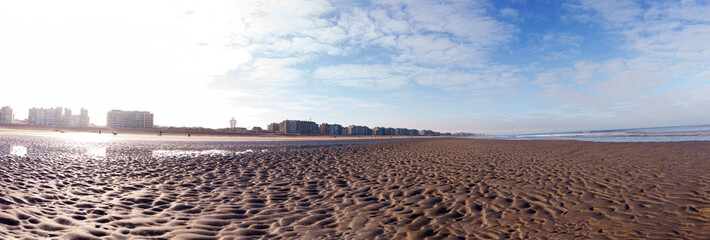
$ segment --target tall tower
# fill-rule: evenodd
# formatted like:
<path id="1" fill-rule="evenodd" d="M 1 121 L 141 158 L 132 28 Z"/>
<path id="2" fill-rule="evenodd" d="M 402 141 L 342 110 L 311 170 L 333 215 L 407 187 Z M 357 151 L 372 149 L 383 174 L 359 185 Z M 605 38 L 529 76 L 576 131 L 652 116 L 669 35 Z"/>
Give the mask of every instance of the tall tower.
<path id="1" fill-rule="evenodd" d="M 235 118 L 232 118 L 230 121 L 230 131 L 234 132 L 236 131 L 236 127 L 237 121 Z"/>

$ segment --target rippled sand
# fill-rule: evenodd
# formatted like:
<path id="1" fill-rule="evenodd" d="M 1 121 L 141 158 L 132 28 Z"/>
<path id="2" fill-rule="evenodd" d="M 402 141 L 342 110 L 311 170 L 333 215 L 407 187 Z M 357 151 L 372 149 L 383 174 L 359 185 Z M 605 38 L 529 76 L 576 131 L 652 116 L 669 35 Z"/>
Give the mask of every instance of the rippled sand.
<path id="1" fill-rule="evenodd" d="M 0 233 L 1 238 L 114 239 L 250 239 L 254 238 L 275 239 L 410 239 L 537 238 L 566 239 L 580 238 L 709 239 L 710 233 L 710 142 L 658 143 L 593 143 L 558 141 L 431 140 L 297 151 L 257 151 L 234 155 L 204 154 L 164 155 L 138 154 L 130 144 L 102 158 L 51 153 L 22 156 L 8 154 L 0 155 Z"/>

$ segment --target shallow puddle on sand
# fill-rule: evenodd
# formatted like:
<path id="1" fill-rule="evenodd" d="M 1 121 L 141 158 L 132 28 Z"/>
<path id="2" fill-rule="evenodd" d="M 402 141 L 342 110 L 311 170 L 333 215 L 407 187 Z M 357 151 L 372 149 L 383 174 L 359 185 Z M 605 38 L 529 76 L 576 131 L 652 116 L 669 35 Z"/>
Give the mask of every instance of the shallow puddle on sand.
<path id="1" fill-rule="evenodd" d="M 12 146 L 11 148 L 10 155 L 21 156 L 25 156 L 27 153 L 27 147 L 23 146 Z"/>
<path id="2" fill-rule="evenodd" d="M 86 154 L 91 157 L 98 157 L 102 158 L 106 157 L 106 153 L 107 149 L 105 146 L 100 146 L 96 147 L 92 146 L 87 146 L 86 149 Z"/>
<path id="3" fill-rule="evenodd" d="M 211 155 L 209 156 L 217 155 L 221 156 L 232 155 L 236 155 L 255 152 L 250 149 L 243 151 L 236 151 L 236 152 L 221 150 L 212 149 L 212 150 L 195 151 L 181 150 L 152 150 L 152 157 L 156 158 L 165 157 L 181 157 L 196 156 Z"/>

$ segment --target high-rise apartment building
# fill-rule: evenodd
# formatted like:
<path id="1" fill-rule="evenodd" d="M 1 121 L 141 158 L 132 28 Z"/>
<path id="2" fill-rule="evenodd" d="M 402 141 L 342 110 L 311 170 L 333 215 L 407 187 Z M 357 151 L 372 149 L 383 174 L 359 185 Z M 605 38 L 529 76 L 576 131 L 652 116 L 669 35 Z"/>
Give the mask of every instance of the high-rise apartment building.
<path id="1" fill-rule="evenodd" d="M 71 110 L 67 108 L 64 112 L 64 126 L 83 127 L 88 127 L 89 123 L 88 110 L 82 108 L 79 115 L 72 115 L 72 111 Z"/>
<path id="2" fill-rule="evenodd" d="M 29 115 L 27 121 L 28 126 L 29 125 L 63 126 L 82 127 L 88 127 L 89 123 L 88 110 L 82 108 L 80 115 L 72 115 L 72 111 L 69 109 L 64 109 L 61 107 L 56 108 L 50 108 L 46 109 L 42 108 L 33 108 L 29 110 Z"/>
<path id="3" fill-rule="evenodd" d="M 67 108 L 65 109 L 64 110 L 63 121 L 63 125 L 66 126 L 71 126 L 72 124 L 72 113 L 71 109 Z"/>
<path id="4" fill-rule="evenodd" d="M 348 131 L 348 135 L 373 135 L 373 130 L 368 127 L 364 126 L 359 126 L 351 125 L 347 127 Z"/>
<path id="5" fill-rule="evenodd" d="M 88 115 L 88 111 L 87 109 L 81 108 L 79 118 L 78 125 L 82 127 L 89 127 L 90 123 L 90 120 Z"/>
<path id="6" fill-rule="evenodd" d="M 310 121 L 292 120 L 283 120 L 280 125 L 279 128 L 282 133 L 289 134 L 318 134 L 318 125 L 314 122 Z"/>
<path id="7" fill-rule="evenodd" d="M 418 130 L 414 129 L 401 128 L 397 128 L 395 131 L 396 131 L 396 135 L 401 136 L 414 136 L 419 135 Z"/>
<path id="8" fill-rule="evenodd" d="M 440 132 L 436 132 L 431 130 L 423 130 L 419 132 L 421 136 L 440 136 L 441 134 Z"/>
<path id="9" fill-rule="evenodd" d="M 147 111 L 132 111 L 112 110 L 107 113 L 107 127 L 112 128 L 136 128 L 140 129 L 153 128 L 153 114 Z"/>
<path id="10" fill-rule="evenodd" d="M 322 135 L 343 135 L 343 129 L 342 125 L 338 124 L 334 124 L 322 123 L 319 127 L 319 134 Z"/>
<path id="11" fill-rule="evenodd" d="M 11 107 L 7 106 L 0 108 L 0 123 L 13 123 L 14 121 L 14 115 Z"/>
<path id="12" fill-rule="evenodd" d="M 389 136 L 397 135 L 396 129 L 392 128 L 379 127 L 375 127 L 373 130 L 373 135 L 391 135 Z"/>
<path id="13" fill-rule="evenodd" d="M 64 121 L 63 120 L 62 107 L 55 108 L 50 108 L 46 109 L 42 108 L 33 108 L 29 110 L 29 114 L 27 122 L 28 125 L 38 125 L 55 126 L 59 126 L 63 125 Z"/>

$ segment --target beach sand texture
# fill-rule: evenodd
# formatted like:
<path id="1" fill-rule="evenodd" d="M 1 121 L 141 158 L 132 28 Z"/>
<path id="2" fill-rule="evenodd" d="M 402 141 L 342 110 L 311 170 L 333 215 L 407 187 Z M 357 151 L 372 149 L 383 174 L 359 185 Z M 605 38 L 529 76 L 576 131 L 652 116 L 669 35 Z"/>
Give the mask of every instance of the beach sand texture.
<path id="1" fill-rule="evenodd" d="M 225 157 L 210 156 L 153 158 L 116 156 L 105 159 L 77 158 L 59 154 L 40 157 L 0 156 L 0 238 L 113 239 L 443 239 L 518 239 L 542 238 L 557 239 L 593 238 L 630 239 L 710 239 L 710 142 L 650 143 L 599 143 L 559 141 L 431 140 L 300 151 L 256 153 Z"/>

